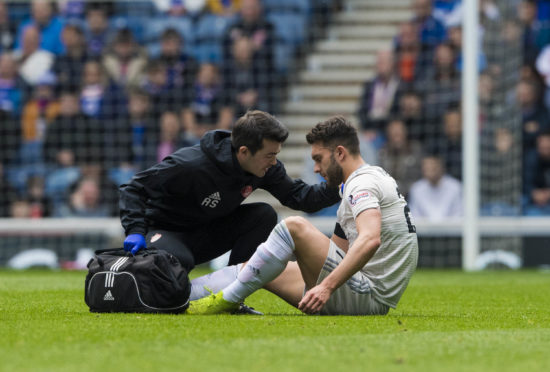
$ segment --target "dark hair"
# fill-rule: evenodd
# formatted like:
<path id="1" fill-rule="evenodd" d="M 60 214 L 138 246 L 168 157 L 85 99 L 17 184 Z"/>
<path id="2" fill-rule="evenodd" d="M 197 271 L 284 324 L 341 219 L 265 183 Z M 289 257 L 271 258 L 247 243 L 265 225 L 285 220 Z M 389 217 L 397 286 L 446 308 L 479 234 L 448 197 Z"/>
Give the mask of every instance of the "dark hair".
<path id="1" fill-rule="evenodd" d="M 71 30 L 75 32 L 80 36 L 82 36 L 84 35 L 84 31 L 81 26 L 75 23 L 69 23 L 65 25 L 64 30 Z"/>
<path id="2" fill-rule="evenodd" d="M 133 96 L 142 98 L 147 99 L 151 98 L 150 97 L 149 93 L 144 89 L 140 87 L 131 87 L 128 91 L 127 93 L 128 97 L 129 98 Z"/>
<path id="3" fill-rule="evenodd" d="M 99 1 L 86 1 L 85 4 L 85 12 L 88 13 L 94 11 L 98 11 L 102 12 L 105 16 L 108 16 L 113 13 L 113 9 L 114 5 L 113 2 Z"/>
<path id="4" fill-rule="evenodd" d="M 433 160 L 437 162 L 441 167 L 444 171 L 446 167 L 445 163 L 440 155 L 439 155 L 435 153 L 431 152 L 426 154 L 422 157 L 422 162 L 424 162 L 426 160 Z"/>
<path id="5" fill-rule="evenodd" d="M 93 63 L 99 65 L 102 72 L 104 72 L 102 62 L 100 58 L 95 56 L 88 58 L 84 63 L 84 65 L 91 63 Z"/>
<path id="6" fill-rule="evenodd" d="M 360 154 L 359 145 L 359 141 L 356 128 L 342 116 L 334 116 L 314 126 L 306 136 L 306 139 L 309 145 L 320 143 L 324 146 L 333 149 L 340 145 L 345 147 L 351 155 L 356 155 Z"/>
<path id="7" fill-rule="evenodd" d="M 241 146 L 245 146 L 254 154 L 259 150 L 263 148 L 263 141 L 264 139 L 282 143 L 287 139 L 289 133 L 287 128 L 278 120 L 273 116 L 266 112 L 258 110 L 253 110 L 246 113 L 237 120 L 232 131 L 231 137 L 233 148 L 238 150 Z"/>
<path id="8" fill-rule="evenodd" d="M 173 27 L 169 27 L 163 31 L 161 35 L 161 40 L 173 39 L 177 39 L 180 41 L 182 41 L 182 37 L 180 33 L 174 28 Z"/>
<path id="9" fill-rule="evenodd" d="M 146 70 L 147 73 L 154 73 L 160 71 L 164 71 L 166 68 L 166 64 L 165 66 L 164 62 L 159 59 L 152 59 L 147 63 Z"/>
<path id="10" fill-rule="evenodd" d="M 58 93 L 59 97 L 64 96 L 68 96 L 66 95 L 72 96 L 78 98 L 79 94 L 79 93 L 78 89 L 71 87 L 65 87 Z"/>
<path id="11" fill-rule="evenodd" d="M 405 124 L 405 121 L 401 115 L 397 115 L 391 115 L 387 118 L 386 123 L 386 127 L 391 123 L 397 121 L 401 122 Z"/>
<path id="12" fill-rule="evenodd" d="M 130 29 L 125 27 L 126 28 L 122 28 L 117 32 L 113 41 L 114 44 L 120 44 L 124 43 L 125 44 L 134 43 L 134 36 L 131 30 Z"/>
<path id="13" fill-rule="evenodd" d="M 541 100 L 541 88 L 542 90 L 541 84 L 539 84 L 536 80 L 532 79 L 521 79 L 518 83 L 519 86 L 519 84 L 523 84 L 530 88 L 535 96 L 536 101 L 537 100 Z"/>

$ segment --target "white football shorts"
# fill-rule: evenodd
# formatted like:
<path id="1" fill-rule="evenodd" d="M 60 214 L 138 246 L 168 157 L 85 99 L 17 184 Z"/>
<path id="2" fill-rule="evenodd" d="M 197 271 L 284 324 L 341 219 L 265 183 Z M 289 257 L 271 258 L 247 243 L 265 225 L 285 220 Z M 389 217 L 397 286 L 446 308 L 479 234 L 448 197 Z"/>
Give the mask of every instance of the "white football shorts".
<path id="1" fill-rule="evenodd" d="M 389 306 L 376 301 L 371 290 L 370 281 L 363 272 L 359 271 L 333 293 L 328 301 L 320 312 L 321 315 L 383 315 L 387 314 L 389 310 Z M 331 240 L 327 257 L 316 284 L 320 284 L 324 278 L 328 276 L 344 258 L 345 252 L 342 250 Z"/>

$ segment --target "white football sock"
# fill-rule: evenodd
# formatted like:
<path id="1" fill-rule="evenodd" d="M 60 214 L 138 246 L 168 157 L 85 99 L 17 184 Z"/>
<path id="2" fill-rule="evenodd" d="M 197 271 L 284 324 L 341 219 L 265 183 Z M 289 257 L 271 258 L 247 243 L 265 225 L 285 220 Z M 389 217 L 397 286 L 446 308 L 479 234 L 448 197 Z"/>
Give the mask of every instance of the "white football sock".
<path id="1" fill-rule="evenodd" d="M 237 265 L 227 266 L 211 273 L 192 280 L 191 283 L 191 291 L 190 300 L 193 301 L 207 296 L 211 293 L 206 288 L 210 289 L 215 294 L 233 282 L 237 277 L 242 266 L 242 263 Z"/>
<path id="2" fill-rule="evenodd" d="M 271 281 L 284 271 L 288 261 L 295 260 L 294 251 L 295 246 L 291 235 L 283 220 L 272 231 L 266 242 L 262 243 L 245 266 L 238 275 L 236 280 L 227 287 L 223 289 L 223 298 L 228 301 L 236 303 L 242 302 L 245 298 Z"/>

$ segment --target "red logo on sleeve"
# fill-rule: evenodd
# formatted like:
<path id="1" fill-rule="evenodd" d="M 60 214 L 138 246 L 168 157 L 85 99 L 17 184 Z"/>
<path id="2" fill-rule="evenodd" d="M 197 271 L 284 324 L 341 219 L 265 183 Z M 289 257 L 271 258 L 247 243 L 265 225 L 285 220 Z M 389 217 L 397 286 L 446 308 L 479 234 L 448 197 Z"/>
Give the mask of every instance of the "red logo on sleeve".
<path id="1" fill-rule="evenodd" d="M 241 194 L 243 198 L 247 198 L 253 191 L 253 190 L 252 186 L 248 185 L 241 189 Z"/>
<path id="2" fill-rule="evenodd" d="M 349 201 L 352 206 L 356 206 L 355 205 L 362 200 L 367 199 L 369 199 L 371 195 L 370 193 L 365 191 L 366 192 L 361 192 L 355 195 L 350 195 L 349 197 Z"/>

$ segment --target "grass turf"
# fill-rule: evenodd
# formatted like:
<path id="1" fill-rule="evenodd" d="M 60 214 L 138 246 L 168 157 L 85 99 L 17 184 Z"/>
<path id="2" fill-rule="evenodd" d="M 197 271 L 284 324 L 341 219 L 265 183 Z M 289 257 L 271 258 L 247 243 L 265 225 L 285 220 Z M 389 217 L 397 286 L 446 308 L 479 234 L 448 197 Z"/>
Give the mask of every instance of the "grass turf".
<path id="1" fill-rule="evenodd" d="M 471 273 L 420 270 L 414 276 L 398 307 L 386 316 L 364 317 L 331 317 L 305 316 L 268 292 L 260 291 L 247 300 L 247 304 L 265 312 L 267 316 L 202 316 L 89 313 L 83 299 L 84 272 L 0 271 L 0 371 L 139 371 L 143 370 L 198 371 L 505 371 L 550 371 L 550 273 L 530 271 L 502 271 Z"/>

